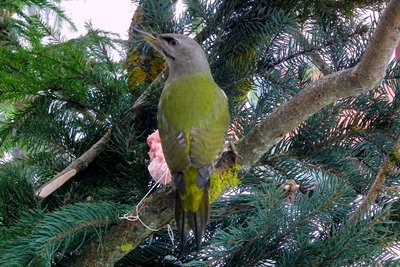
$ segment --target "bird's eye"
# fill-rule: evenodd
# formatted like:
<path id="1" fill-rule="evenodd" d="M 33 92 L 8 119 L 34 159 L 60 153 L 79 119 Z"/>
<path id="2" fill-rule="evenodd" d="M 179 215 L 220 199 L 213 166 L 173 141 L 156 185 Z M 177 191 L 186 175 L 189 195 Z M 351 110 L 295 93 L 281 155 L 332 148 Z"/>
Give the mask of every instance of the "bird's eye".
<path id="1" fill-rule="evenodd" d="M 171 38 L 167 40 L 167 41 L 170 46 L 174 46 L 175 47 L 179 45 L 179 42 L 175 39 Z"/>

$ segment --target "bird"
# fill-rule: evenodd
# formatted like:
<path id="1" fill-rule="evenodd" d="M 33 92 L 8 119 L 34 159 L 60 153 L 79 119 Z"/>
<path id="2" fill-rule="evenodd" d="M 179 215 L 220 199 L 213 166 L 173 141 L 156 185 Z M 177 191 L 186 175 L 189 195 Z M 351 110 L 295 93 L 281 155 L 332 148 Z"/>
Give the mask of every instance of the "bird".
<path id="1" fill-rule="evenodd" d="M 197 42 L 188 36 L 172 33 L 157 34 L 135 29 L 166 61 L 168 66 L 168 77 L 164 84 L 158 107 L 157 118 L 161 144 L 166 162 L 171 172 L 175 193 L 175 216 L 181 251 L 185 249 L 186 242 L 192 229 L 198 251 L 199 251 L 206 226 L 209 221 L 210 215 L 209 192 L 211 175 L 216 161 L 220 156 L 224 146 L 225 134 L 229 126 L 230 118 L 227 98 L 224 92 L 214 81 L 205 52 Z"/>

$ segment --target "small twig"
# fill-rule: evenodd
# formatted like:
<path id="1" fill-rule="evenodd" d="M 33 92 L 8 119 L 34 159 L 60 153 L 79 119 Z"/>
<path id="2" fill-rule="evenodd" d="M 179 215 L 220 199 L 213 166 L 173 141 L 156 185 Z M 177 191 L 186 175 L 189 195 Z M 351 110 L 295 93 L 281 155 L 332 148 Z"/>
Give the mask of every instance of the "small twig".
<path id="1" fill-rule="evenodd" d="M 368 206 L 374 203 L 382 190 L 384 184 L 387 179 L 390 175 L 393 169 L 393 163 L 390 157 L 390 155 L 394 153 L 397 154 L 400 152 L 400 138 L 399 138 L 391 152 L 387 157 L 384 163 L 381 168 L 377 171 L 376 177 L 368 192 L 363 199 L 361 203 L 352 215 L 350 220 L 355 220 L 359 217 L 362 212 L 366 210 Z"/>
<path id="2" fill-rule="evenodd" d="M 39 189 L 34 193 L 41 198 L 45 198 L 59 188 L 66 182 L 73 177 L 80 171 L 86 168 L 100 153 L 104 151 L 105 147 L 105 143 L 106 145 L 110 139 L 111 135 L 111 131 L 109 129 L 104 136 L 98 141 L 87 151 L 78 158 L 76 159 L 68 166 L 61 172 L 52 178 L 51 181 L 46 184 Z"/>
<path id="3" fill-rule="evenodd" d="M 327 75 L 331 73 L 331 69 L 328 64 L 324 61 L 317 51 L 311 51 L 309 55 L 312 62 L 321 72 L 323 75 Z M 312 49 L 312 46 L 304 35 L 301 31 L 297 31 L 294 35 L 294 36 L 300 45 L 306 50 Z"/>
<path id="4" fill-rule="evenodd" d="M 51 181 L 51 182 L 47 184 L 42 188 L 36 191 L 36 195 L 41 198 L 45 198 L 51 194 L 64 184 L 66 182 L 77 173 L 77 170 L 75 169 L 71 169 L 65 173 L 60 175 L 56 178 L 52 180 Z"/>

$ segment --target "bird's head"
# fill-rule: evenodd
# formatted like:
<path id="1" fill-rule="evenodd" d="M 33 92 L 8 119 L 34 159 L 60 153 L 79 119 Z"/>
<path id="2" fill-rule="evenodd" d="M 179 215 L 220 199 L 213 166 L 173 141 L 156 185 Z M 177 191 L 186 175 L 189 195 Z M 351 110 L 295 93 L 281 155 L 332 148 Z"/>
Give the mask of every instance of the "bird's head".
<path id="1" fill-rule="evenodd" d="M 148 43 L 164 57 L 168 64 L 170 71 L 170 76 L 178 73 L 183 74 L 194 72 L 205 72 L 210 73 L 209 65 L 205 54 L 201 46 L 191 38 L 184 35 L 171 33 L 159 34 L 149 33 L 141 30 L 135 29 Z"/>

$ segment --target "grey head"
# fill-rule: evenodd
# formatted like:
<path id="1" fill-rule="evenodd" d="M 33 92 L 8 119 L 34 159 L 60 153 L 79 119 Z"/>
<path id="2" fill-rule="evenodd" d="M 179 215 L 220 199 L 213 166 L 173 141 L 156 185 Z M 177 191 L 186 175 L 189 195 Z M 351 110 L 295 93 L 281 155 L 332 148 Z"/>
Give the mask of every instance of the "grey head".
<path id="1" fill-rule="evenodd" d="M 201 46 L 191 38 L 184 35 L 171 33 L 159 34 L 150 33 L 135 29 L 139 33 L 140 33 L 147 42 L 164 57 L 169 67 L 169 75 L 167 83 L 171 83 L 180 78 L 194 74 L 204 74 L 211 75 L 210 68 L 205 54 Z"/>

